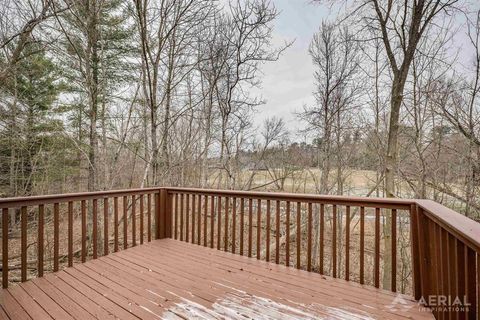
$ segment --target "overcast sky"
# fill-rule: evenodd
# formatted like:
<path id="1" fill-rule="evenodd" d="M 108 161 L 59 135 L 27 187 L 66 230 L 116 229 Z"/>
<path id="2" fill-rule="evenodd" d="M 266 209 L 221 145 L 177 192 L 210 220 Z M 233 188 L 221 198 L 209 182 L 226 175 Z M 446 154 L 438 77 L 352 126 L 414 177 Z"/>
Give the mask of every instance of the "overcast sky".
<path id="1" fill-rule="evenodd" d="M 271 0 L 280 13 L 275 22 L 273 36 L 273 43 L 279 46 L 285 42 L 295 40 L 294 44 L 284 52 L 278 61 L 267 63 L 261 67 L 264 73 L 262 87 L 254 92 L 266 99 L 266 104 L 258 107 L 258 114 L 254 118 L 254 126 L 261 126 L 265 118 L 276 115 L 284 119 L 291 133 L 295 134 L 302 124 L 296 119 L 295 112 L 301 111 L 303 105 L 313 105 L 314 101 L 312 94 L 314 89 L 313 66 L 311 59 L 308 53 L 308 48 L 313 35 L 318 30 L 323 18 L 334 20 L 338 13 L 336 9 L 332 11 L 323 5 L 313 4 L 311 0 Z M 471 69 L 472 51 L 464 30 L 455 34 L 453 42 L 456 49 L 451 53 L 457 56 L 458 62 L 462 65 L 466 73 Z M 455 18 L 458 23 L 463 23 L 464 19 L 461 15 Z M 477 10 L 480 2 L 479 2 L 473 5 Z M 296 140 L 301 140 L 297 135 Z"/>
<path id="2" fill-rule="evenodd" d="M 295 40 L 294 44 L 284 52 L 278 61 L 265 64 L 263 68 L 264 75 L 261 89 L 258 93 L 266 100 L 266 104 L 258 107 L 259 115 L 254 118 L 255 125 L 261 125 L 265 118 L 274 115 L 284 118 L 289 129 L 293 131 L 298 128 L 299 124 L 293 113 L 301 110 L 304 104 L 312 104 L 314 100 L 312 96 L 313 88 L 313 68 L 310 56 L 308 54 L 308 47 L 314 33 L 321 24 L 322 19 L 327 18 L 330 10 L 322 6 L 312 4 L 310 0 L 274 0 L 273 2 L 280 14 L 276 21 L 274 29 L 274 43 L 280 45 L 287 41 Z"/>

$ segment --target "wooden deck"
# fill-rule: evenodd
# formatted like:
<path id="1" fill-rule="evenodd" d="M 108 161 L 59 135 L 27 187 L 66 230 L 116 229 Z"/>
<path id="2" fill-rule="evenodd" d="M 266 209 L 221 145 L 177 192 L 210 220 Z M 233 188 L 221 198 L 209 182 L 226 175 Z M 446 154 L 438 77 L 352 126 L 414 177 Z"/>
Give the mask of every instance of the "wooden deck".
<path id="1" fill-rule="evenodd" d="M 14 319 L 180 319 L 208 318 L 245 319 L 401 319 L 407 318 L 424 319 L 433 319 L 431 312 L 421 311 L 413 299 L 405 296 L 341 280 L 215 250 L 170 239 L 163 239 L 135 247 L 94 260 L 11 287 L 1 292 L 0 317 Z"/>

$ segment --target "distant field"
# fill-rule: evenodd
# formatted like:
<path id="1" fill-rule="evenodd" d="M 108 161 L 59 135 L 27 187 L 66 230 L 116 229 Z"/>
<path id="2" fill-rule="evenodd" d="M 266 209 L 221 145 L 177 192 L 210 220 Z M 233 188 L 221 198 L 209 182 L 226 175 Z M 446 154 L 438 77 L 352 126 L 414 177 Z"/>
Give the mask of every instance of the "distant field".
<path id="1" fill-rule="evenodd" d="M 367 195 L 375 185 L 376 178 L 376 174 L 374 171 L 366 170 L 352 170 L 354 169 L 344 171 L 344 194 L 348 195 L 363 196 Z M 321 175 L 321 171 L 317 168 L 306 169 L 298 170 L 286 179 L 284 185 L 284 191 L 291 192 L 317 193 L 316 185 Z M 244 179 L 246 180 L 252 175 L 254 175 L 253 187 L 257 187 L 267 185 L 264 189 L 269 190 L 275 190 L 275 184 L 269 184 L 273 179 L 267 170 L 255 171 L 245 170 L 244 175 Z M 330 179 L 330 183 L 333 184 L 336 182 L 336 173 L 331 171 Z"/>

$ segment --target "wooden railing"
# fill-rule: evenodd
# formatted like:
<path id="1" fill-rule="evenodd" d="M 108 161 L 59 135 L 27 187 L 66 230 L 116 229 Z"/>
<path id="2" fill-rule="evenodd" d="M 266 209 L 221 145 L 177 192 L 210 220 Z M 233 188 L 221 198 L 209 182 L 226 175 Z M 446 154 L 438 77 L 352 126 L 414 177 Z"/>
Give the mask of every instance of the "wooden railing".
<path id="1" fill-rule="evenodd" d="M 0 199 L 0 208 L 2 212 L 2 288 L 7 288 L 9 284 L 9 271 L 21 270 L 17 280 L 24 282 L 30 277 L 42 277 L 45 270 L 58 271 L 61 266 L 72 266 L 74 262 L 84 262 L 89 258 L 95 259 L 100 255 L 108 255 L 111 250 L 115 252 L 159 237 L 165 223 L 159 223 L 160 195 L 166 192 L 156 188 L 140 189 L 55 195 Z M 8 264 L 17 259 L 9 259 L 9 251 L 20 257 L 19 266 Z M 27 261 L 27 256 L 37 257 L 35 261 Z M 80 244 L 75 249 L 74 244 Z M 50 257 L 47 262 L 45 256 Z"/>
<path id="2" fill-rule="evenodd" d="M 151 188 L 141 189 L 17 198 L 0 199 L 2 214 L 2 280 L 4 289 L 9 285 L 9 271 L 15 276 L 12 281 L 26 281 L 29 277 L 42 276 L 45 270 L 52 271 L 104 255 L 155 239 L 168 237 L 237 254 L 264 260 L 380 288 L 412 295 L 431 309 L 435 316 L 442 319 L 459 318 L 478 319 L 480 264 L 480 224 L 434 202 L 426 200 L 415 200 L 351 197 L 183 188 Z M 46 234 L 54 237 L 46 242 Z M 33 262 L 27 257 L 37 257 Z"/>

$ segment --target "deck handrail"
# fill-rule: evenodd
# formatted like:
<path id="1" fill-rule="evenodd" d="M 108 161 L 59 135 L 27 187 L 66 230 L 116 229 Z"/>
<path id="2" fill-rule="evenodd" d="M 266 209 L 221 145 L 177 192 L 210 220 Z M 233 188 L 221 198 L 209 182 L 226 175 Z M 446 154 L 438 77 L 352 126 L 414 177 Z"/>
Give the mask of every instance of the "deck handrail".
<path id="1" fill-rule="evenodd" d="M 44 276 L 44 222 L 47 205 L 52 205 L 54 245 L 53 271 L 59 270 L 59 242 L 61 205 L 66 204 L 68 240 L 67 266 L 73 266 L 74 204 L 80 205 L 81 229 L 81 263 L 89 256 L 95 259 L 101 251 L 97 244 L 97 235 L 104 236 L 103 255 L 108 254 L 113 239 L 113 251 L 135 246 L 137 239 L 143 244 L 145 219 L 149 237 L 145 241 L 169 237 L 231 252 L 287 265 L 377 287 L 381 287 L 382 266 L 388 257 L 391 262 L 389 291 L 397 292 L 397 266 L 404 262 L 398 261 L 397 242 L 401 237 L 409 239 L 412 278 L 411 293 L 434 311 L 436 317 L 450 318 L 457 313 L 443 310 L 436 311 L 428 296 L 464 297 L 469 302 L 468 317 L 478 315 L 480 268 L 480 224 L 432 200 L 337 196 L 293 193 L 266 192 L 170 187 L 147 188 L 75 193 L 0 199 L 0 207 L 2 214 L 2 282 L 4 288 L 8 287 L 9 213 L 16 212 L 20 223 L 21 281 L 27 281 L 27 230 L 28 214 L 36 216 L 38 244 L 37 276 Z M 92 248 L 87 248 L 87 210 L 92 219 Z M 389 227 L 390 244 L 381 245 L 381 228 Z M 373 274 L 369 274 L 366 264 L 367 250 L 372 257 Z M 104 221 L 98 230 L 99 208 L 103 208 Z M 314 221 L 318 222 L 320 239 L 314 239 Z M 389 256 L 380 250 L 385 246 L 390 247 Z M 317 240 L 319 252 L 313 253 L 313 244 Z M 123 239 L 120 238 L 119 224 L 123 224 Z M 367 234 L 373 235 L 373 243 L 367 242 Z M 359 225 L 359 234 L 354 233 L 355 225 Z M 355 264 L 349 259 L 357 254 Z M 113 221 L 114 233 L 108 230 Z M 383 225 L 388 220 L 391 226 Z M 405 218 L 408 222 L 405 230 Z"/>

